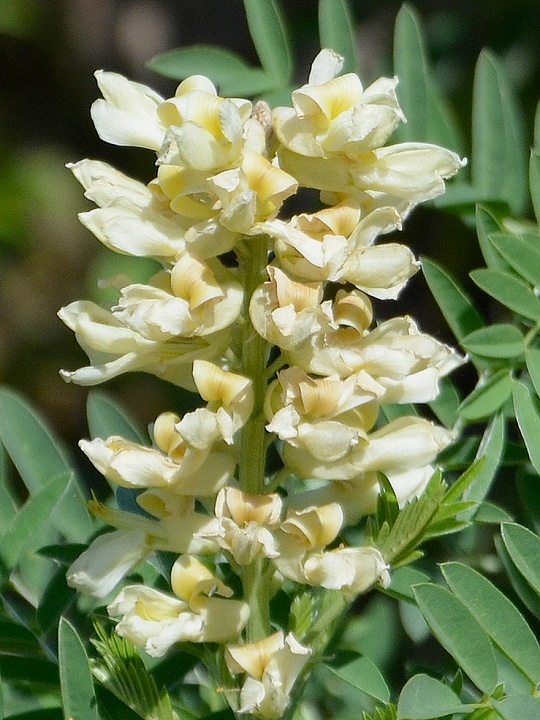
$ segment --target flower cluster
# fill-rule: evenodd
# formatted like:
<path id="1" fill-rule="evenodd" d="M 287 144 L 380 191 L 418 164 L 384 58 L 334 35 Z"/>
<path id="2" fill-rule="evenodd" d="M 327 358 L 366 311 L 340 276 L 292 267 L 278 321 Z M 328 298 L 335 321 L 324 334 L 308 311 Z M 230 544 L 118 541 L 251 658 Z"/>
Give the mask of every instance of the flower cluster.
<path id="1" fill-rule="evenodd" d="M 203 76 L 187 77 L 169 100 L 112 72 L 95 74 L 103 96 L 91 109 L 99 137 L 114 144 L 144 147 L 157 152 L 157 175 L 145 186 L 101 162 L 84 160 L 69 167 L 97 208 L 81 214 L 81 221 L 104 245 L 117 253 L 155 259 L 161 269 L 144 284 L 116 277 L 119 298 L 109 309 L 81 300 L 59 311 L 89 357 L 89 366 L 62 374 L 66 380 L 89 386 L 130 371 L 146 371 L 200 395 L 201 406 L 181 417 L 167 411 L 153 425 L 153 447 L 146 447 L 117 436 L 80 442 L 83 452 L 112 485 L 131 490 L 141 512 L 111 509 L 93 501 L 91 510 L 116 529 L 97 538 L 68 570 L 69 584 L 104 599 L 125 575 L 157 549 L 178 553 L 169 581 L 174 596 L 143 585 L 125 586 L 107 608 L 119 633 L 157 657 L 177 642 L 222 643 L 230 680 L 242 674 L 237 711 L 278 719 L 286 708 L 293 685 L 313 653 L 291 633 L 276 632 L 270 623 L 269 600 L 276 581 L 340 591 L 348 598 L 389 582 L 389 565 L 375 547 L 345 547 L 341 531 L 375 509 L 381 472 L 387 476 L 402 504 L 424 490 L 438 453 L 452 441 L 452 433 L 421 417 L 403 417 L 384 424 L 382 405 L 427 402 L 437 397 L 439 380 L 463 361 L 453 350 L 420 331 L 411 317 L 396 317 L 376 325 L 371 299 L 394 299 L 420 266 L 409 249 L 395 242 L 375 244 L 380 236 L 399 228 L 413 207 L 444 192 L 444 182 L 464 164 L 454 153 L 437 146 L 418 143 L 386 144 L 397 124 L 405 121 L 396 96 L 397 79 L 382 78 L 364 89 L 356 74 L 340 75 L 342 58 L 325 49 L 314 61 L 308 83 L 292 93 L 292 107 L 270 110 L 266 104 L 219 97 L 213 84 Z M 301 187 L 319 192 L 321 210 L 287 216 L 282 204 Z M 265 473 L 266 449 L 274 441 L 283 466 Z M 239 578 L 236 592 L 223 581 L 224 562 Z"/>

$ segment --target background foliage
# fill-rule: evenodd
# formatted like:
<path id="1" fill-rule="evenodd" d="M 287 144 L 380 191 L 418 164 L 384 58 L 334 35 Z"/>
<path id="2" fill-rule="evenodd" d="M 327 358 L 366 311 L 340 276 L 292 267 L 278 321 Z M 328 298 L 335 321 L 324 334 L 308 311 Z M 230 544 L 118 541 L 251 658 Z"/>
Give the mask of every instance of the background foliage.
<path id="1" fill-rule="evenodd" d="M 83 405 L 87 392 L 61 384 L 56 369 L 78 363 L 72 343 L 55 317 L 56 308 L 80 294 L 81 280 L 89 297 L 96 297 L 95 278 L 114 272 L 76 224 L 76 212 L 82 209 L 78 190 L 62 168 L 63 162 L 102 153 L 87 117 L 87 105 L 96 96 L 90 69 L 101 65 L 169 91 L 174 84 L 143 68 L 146 61 L 163 51 L 201 41 L 234 50 L 250 67 L 262 63 L 263 73 L 233 65 L 223 83 L 276 97 L 289 83 L 299 83 L 319 45 L 317 11 L 321 12 L 321 42 L 336 42 L 367 83 L 381 73 L 395 72 L 401 77 L 400 100 L 409 121 L 399 139 L 438 142 L 471 158 L 468 168 L 434 207 L 416 210 L 403 240 L 423 255 L 424 275 L 435 301 L 428 305 L 425 281 L 417 277 L 399 302 L 428 330 L 462 346 L 472 361 L 430 409 L 444 424 L 464 427 L 463 439 L 441 459 L 449 481 L 462 477 L 448 503 L 459 500 L 458 490 L 467 487 L 458 520 L 470 526 L 459 534 L 430 541 L 424 561 L 398 571 L 388 592 L 362 604 L 342 635 L 331 667 L 320 667 L 306 697 L 329 718 L 358 718 L 358 706 L 376 720 L 430 720 L 441 717 L 524 720 L 540 717 L 538 624 L 540 613 L 539 405 L 540 167 L 540 121 L 535 122 L 540 53 L 533 32 L 540 13 L 536 3 L 418 3 L 415 10 L 392 3 L 282 2 L 290 26 L 291 54 L 276 52 L 252 26 L 252 44 L 240 1 L 227 3 L 105 2 L 98 5 L 72 1 L 57 6 L 55 19 L 37 1 L 0 5 L 7 78 L 0 136 L 8 151 L 0 162 L 0 241 L 2 330 L 0 374 L 11 387 L 0 391 L 1 487 L 0 587 L 0 668 L 5 716 L 29 720 L 68 717 L 87 720 L 111 717 L 173 718 L 169 697 L 182 685 L 181 719 L 223 713 L 223 702 L 196 693 L 189 677 L 196 659 L 180 652 L 153 666 L 150 678 L 133 650 L 99 629 L 94 649 L 80 639 L 95 633 L 89 623 L 90 600 L 78 600 L 65 584 L 64 569 L 97 530 L 83 507 L 90 472 L 71 457 L 74 440 L 88 433 Z M 104 393 L 92 392 L 88 402 L 89 427 L 94 435 L 143 432 L 138 427 L 173 404 L 181 411 L 191 400 L 152 379 L 141 376 L 112 383 L 107 389 L 139 411 L 134 422 Z M 134 175 L 142 171 L 143 155 L 110 152 L 109 160 Z M 386 521 L 391 534 L 400 521 L 390 498 L 380 508 L 375 538 Z M 208 55 L 187 56 L 191 73 L 196 62 L 208 63 Z M 11 389 L 18 387 L 33 401 L 30 405 Z M 50 419 L 46 423 L 32 406 L 39 405 Z M 149 565 L 144 571 L 150 580 L 158 572 Z M 178 55 L 174 72 L 183 75 Z M 355 21 L 350 33 L 346 13 Z"/>

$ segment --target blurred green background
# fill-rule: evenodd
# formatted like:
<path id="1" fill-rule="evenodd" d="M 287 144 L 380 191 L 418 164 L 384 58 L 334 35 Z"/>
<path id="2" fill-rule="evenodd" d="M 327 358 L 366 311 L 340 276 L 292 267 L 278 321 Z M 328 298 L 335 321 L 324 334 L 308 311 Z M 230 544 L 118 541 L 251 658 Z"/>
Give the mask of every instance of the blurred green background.
<path id="1" fill-rule="evenodd" d="M 97 299 L 96 280 L 111 273 L 111 256 L 78 222 L 76 213 L 89 208 L 78 185 L 63 165 L 87 157 L 103 159 L 146 182 L 153 176 L 153 153 L 105 145 L 96 136 L 89 115 L 89 105 L 98 95 L 92 72 L 98 68 L 117 71 L 169 95 L 176 85 L 145 68 L 148 59 L 166 50 L 195 43 L 212 43 L 235 50 L 252 63 L 258 62 L 247 29 L 241 0 L 0 0 L 0 361 L 0 381 L 23 391 L 47 416 L 56 430 L 71 444 L 86 433 L 85 411 L 86 389 L 64 384 L 57 373 L 60 367 L 72 369 L 86 362 L 71 333 L 56 317 L 57 308 L 79 298 Z M 420 0 L 414 4 L 424 23 L 430 56 L 442 88 L 455 107 L 465 136 L 469 135 L 471 91 L 475 61 L 482 47 L 489 47 L 500 56 L 521 100 L 530 129 L 540 91 L 540 3 L 536 0 Z M 481 264 L 471 232 L 449 217 L 444 221 L 431 209 L 418 209 L 411 220 L 405 239 L 418 250 L 437 258 L 466 279 L 467 269 Z M 380 75 L 392 73 L 392 40 L 394 20 L 401 3 L 393 0 L 353 0 L 361 78 L 367 83 Z M 180 394 L 148 375 L 113 380 L 108 387 L 146 424 L 161 411 L 184 402 Z M 289 21 L 297 63 L 298 84 L 305 80 L 312 59 L 318 50 L 317 0 L 282 0 L 281 5 Z M 404 302 L 413 313 L 419 285 L 413 285 Z M 425 322 L 436 326 L 441 320 L 426 318 Z M 445 332 L 441 327 L 426 327 L 432 332 Z"/>

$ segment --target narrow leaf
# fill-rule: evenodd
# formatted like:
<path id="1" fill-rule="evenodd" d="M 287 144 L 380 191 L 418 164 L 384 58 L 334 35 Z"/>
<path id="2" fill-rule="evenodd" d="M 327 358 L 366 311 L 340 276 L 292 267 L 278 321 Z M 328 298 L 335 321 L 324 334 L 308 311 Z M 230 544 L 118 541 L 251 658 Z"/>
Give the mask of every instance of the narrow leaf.
<path id="1" fill-rule="evenodd" d="M 502 233 L 492 233 L 489 237 L 490 244 L 494 246 L 499 253 L 503 256 L 510 266 L 526 280 L 536 286 L 540 286 L 540 242 L 535 246 L 519 237 L 509 235 Z"/>
<path id="2" fill-rule="evenodd" d="M 476 227 L 479 245 L 485 260 L 486 264 L 489 268 L 507 270 L 509 265 L 501 256 L 490 242 L 490 238 L 493 234 L 501 232 L 499 224 L 489 209 L 481 205 L 477 205 L 475 214 L 476 220 Z"/>
<path id="3" fill-rule="evenodd" d="M 511 395 L 513 382 L 511 372 L 505 369 L 493 375 L 482 385 L 476 388 L 465 400 L 461 405 L 459 409 L 459 413 L 462 418 L 469 420 L 475 420 L 492 416 L 508 399 Z"/>
<path id="4" fill-rule="evenodd" d="M 500 537 L 495 537 L 495 544 L 498 554 L 503 564 L 504 568 L 513 588 L 520 599 L 532 614 L 538 619 L 540 619 L 540 595 L 536 593 L 518 569 Z"/>
<path id="5" fill-rule="evenodd" d="M 331 48 L 345 59 L 343 73 L 355 72 L 357 68 L 356 51 L 356 45 L 353 20 L 350 10 L 348 0 L 319 0 L 318 11 L 318 17 L 319 33 L 321 48 Z"/>
<path id="6" fill-rule="evenodd" d="M 337 667 L 328 664 L 328 670 L 333 674 L 354 688 L 384 703 L 388 702 L 390 698 L 390 693 L 387 685 L 381 673 L 375 664 L 367 657 L 362 656 L 344 665 Z"/>
<path id="7" fill-rule="evenodd" d="M 492 693 L 498 683 L 497 671 L 494 654 L 488 636 L 464 604 L 444 588 L 433 584 L 420 584 L 414 588 L 417 603 L 423 615 L 435 636 L 447 651 L 453 656 L 457 663 L 481 691 L 487 693 Z"/>
<path id="8" fill-rule="evenodd" d="M 474 282 L 485 292 L 511 310 L 529 319 L 536 321 L 540 316 L 540 301 L 528 284 L 510 272 L 482 268 L 471 272 L 470 275 Z"/>
<path id="9" fill-rule="evenodd" d="M 444 377 L 439 384 L 439 394 L 437 398 L 429 403 L 429 407 L 436 416 L 438 420 L 448 428 L 452 428 L 457 420 L 457 413 L 460 402 L 460 397 L 456 386 L 449 377 Z"/>
<path id="10" fill-rule="evenodd" d="M 462 499 L 480 504 L 487 495 L 501 463 L 505 444 L 505 422 L 502 415 L 497 415 L 486 429 L 477 453 L 477 460 L 482 460 L 482 466 L 464 494 Z M 459 519 L 468 520 L 474 515 L 474 510 L 468 510 L 460 515 Z"/>
<path id="11" fill-rule="evenodd" d="M 505 201 L 516 215 L 522 214 L 526 208 L 527 200 L 527 183 L 526 158 L 523 153 L 526 145 L 522 118 L 500 64 L 493 54 L 484 50 L 479 57 L 475 74 L 473 93 L 472 158 L 472 174 L 473 184 L 480 196 Z"/>
<path id="12" fill-rule="evenodd" d="M 18 563 L 23 553 L 31 544 L 41 527 L 48 524 L 50 514 L 57 503 L 66 487 L 66 477 L 60 477 L 50 483 L 37 494 L 29 498 L 0 537 L 0 559 L 3 573 L 5 579 Z"/>
<path id="13" fill-rule="evenodd" d="M 540 349 L 536 348 L 528 348 L 525 352 L 525 359 L 528 372 L 537 395 L 540 396 Z"/>
<path id="14" fill-rule="evenodd" d="M 0 527 L 5 527 L 11 520 L 18 510 L 10 488 L 10 482 L 8 468 L 8 460 L 6 450 L 0 441 Z"/>
<path id="15" fill-rule="evenodd" d="M 243 0 L 250 33 L 263 68 L 275 81 L 276 86 L 288 84 L 292 76 L 292 59 L 287 32 L 284 20 L 276 0 Z"/>
<path id="16" fill-rule="evenodd" d="M 501 536 L 508 554 L 519 571 L 527 581 L 537 595 L 540 595 L 540 538 L 528 529 L 520 525 L 511 523 L 501 525 Z"/>
<path id="17" fill-rule="evenodd" d="M 30 494 L 37 493 L 54 478 L 72 476 L 69 487 L 52 519 L 54 526 L 71 541 L 84 541 L 92 531 L 92 524 L 85 507 L 86 502 L 75 477 L 75 473 L 64 448 L 48 427 L 44 419 L 18 394 L 8 388 L 0 388 L 0 437 Z"/>
<path id="18" fill-rule="evenodd" d="M 531 151 L 529 167 L 529 175 L 530 193 L 537 223 L 540 223 L 540 145 L 536 145 L 536 149 Z"/>
<path id="19" fill-rule="evenodd" d="M 398 701 L 398 720 L 432 720 L 439 717 L 459 713 L 464 713 L 474 708 L 474 706 L 461 703 L 460 699 L 447 685 L 427 675 L 421 674 L 413 677 L 404 686 Z"/>
<path id="20" fill-rule="evenodd" d="M 429 287 L 447 322 L 457 339 L 459 340 L 469 333 L 482 327 L 484 323 L 466 294 L 453 278 L 440 266 L 428 258 L 422 258 L 422 264 L 423 272 Z"/>
<path id="21" fill-rule="evenodd" d="M 40 599 L 36 615 L 37 622 L 44 633 L 47 633 L 57 627 L 62 616 L 66 610 L 77 597 L 77 592 L 66 584 L 66 571 L 64 567 L 59 567 L 52 577 Z"/>
<path id="22" fill-rule="evenodd" d="M 515 381 L 513 387 L 513 399 L 517 422 L 521 433 L 525 442 L 530 460 L 537 473 L 540 473 L 540 412 L 538 408 L 537 403 L 530 390 L 521 382 Z"/>
<path id="23" fill-rule="evenodd" d="M 524 338 L 520 331 L 516 326 L 505 323 L 497 323 L 475 331 L 461 339 L 461 344 L 467 351 L 484 357 L 495 358 L 512 358 L 517 357 L 523 353 L 525 349 Z"/>
<path id="24" fill-rule="evenodd" d="M 484 630 L 499 648 L 530 681 L 534 686 L 540 682 L 540 648 L 534 634 L 516 607 L 489 581 L 473 569 L 460 563 L 444 563 L 441 567 L 445 579 L 453 593 L 465 604 Z"/>
<path id="25" fill-rule="evenodd" d="M 73 718 L 73 720 L 99 720 L 97 710 L 92 676 L 84 646 L 73 626 L 64 618 L 60 620 L 59 633 L 59 663 L 60 681 L 62 692 L 62 700 L 65 718 Z"/>

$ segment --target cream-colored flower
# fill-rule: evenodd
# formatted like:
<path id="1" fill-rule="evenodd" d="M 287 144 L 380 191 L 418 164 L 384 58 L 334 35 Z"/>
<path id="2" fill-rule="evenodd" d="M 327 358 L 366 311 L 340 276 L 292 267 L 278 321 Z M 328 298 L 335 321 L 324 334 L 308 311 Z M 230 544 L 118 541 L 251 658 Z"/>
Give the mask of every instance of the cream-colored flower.
<path id="1" fill-rule="evenodd" d="M 308 583 L 330 589 L 341 590 L 350 598 L 365 592 L 378 583 L 383 587 L 387 587 L 390 583 L 389 567 L 381 554 L 376 548 L 368 547 L 348 547 L 309 555 L 303 564 L 303 569 Z"/>
<path id="2" fill-rule="evenodd" d="M 293 348 L 307 339 L 321 327 L 317 318 L 323 295 L 322 283 L 301 283 L 293 281 L 277 267 L 271 266 L 267 268 L 270 280 L 257 288 L 252 295 L 249 311 L 254 328 L 263 337 L 271 343 L 283 348 Z"/>
<path id="3" fill-rule="evenodd" d="M 342 480 L 349 480 L 371 471 L 389 474 L 423 467 L 433 462 L 438 454 L 455 439 L 454 434 L 444 428 L 419 417 L 406 416 L 394 420 L 372 433 L 366 433 L 363 438 L 359 432 L 356 443 L 352 444 L 349 450 L 336 459 L 325 458 L 317 446 L 309 442 L 285 442 L 282 453 L 283 461 L 290 471 L 305 479 Z"/>
<path id="4" fill-rule="evenodd" d="M 101 139 L 112 144 L 142 147 L 158 151 L 162 145 L 165 129 L 158 116 L 157 110 L 163 99 L 160 95 L 144 85 L 130 81 L 118 74 L 99 70 L 94 74 L 103 98 L 95 101 L 91 109 L 91 115 L 98 134 Z"/>
<path id="5" fill-rule="evenodd" d="M 90 365 L 74 371 L 60 371 L 64 380 L 82 385 L 95 385 L 127 372 L 144 371 L 187 389 L 193 390 L 192 363 L 197 358 L 213 359 L 220 356 L 229 344 L 230 328 L 202 337 L 174 337 L 169 340 L 152 340 L 119 321 L 113 313 L 90 301 L 77 301 L 59 310 L 58 315 L 65 324 L 75 332 L 77 340 L 89 358 Z"/>
<path id="6" fill-rule="evenodd" d="M 289 703 L 291 692 L 295 683 L 311 656 L 311 650 L 299 643 L 291 633 L 286 636 L 280 631 L 259 642 L 241 645 L 228 646 L 225 655 L 226 662 L 232 674 L 247 673 L 240 695 L 240 713 L 251 713 L 270 720 L 281 718 Z"/>
<path id="7" fill-rule="evenodd" d="M 297 367 L 291 367 L 279 373 L 278 379 L 268 390 L 265 409 L 269 422 L 267 429 L 289 444 L 311 453 L 319 459 L 332 462 L 346 457 L 361 438 L 365 438 L 365 428 L 373 423 L 378 411 L 378 405 L 373 402 L 380 390 L 370 377 L 360 373 L 341 381 L 336 375 L 323 378 L 313 378 Z"/>
<path id="8" fill-rule="evenodd" d="M 132 284 L 122 288 L 119 302 L 111 310 L 116 319 L 128 328 L 151 340 L 166 341 L 180 336 L 188 338 L 196 336 L 202 337 L 216 333 L 231 325 L 237 318 L 241 308 L 243 295 L 241 286 L 229 278 L 217 260 L 211 261 L 221 282 L 217 280 L 215 275 L 207 264 L 185 253 L 175 264 L 170 274 L 163 271 L 152 277 L 147 284 Z"/>
<path id="9" fill-rule="evenodd" d="M 240 565 L 249 564 L 259 557 L 275 558 L 278 554 L 275 541 L 272 531 L 279 525 L 282 503 L 280 496 L 276 494 L 262 495 L 249 495 L 233 487 L 226 487 L 221 490 L 216 498 L 215 519 L 208 524 L 199 536 L 213 539 L 224 549 L 228 550 Z"/>
<path id="10" fill-rule="evenodd" d="M 359 372 L 366 373 L 380 386 L 378 401 L 382 403 L 430 402 L 439 394 L 439 380 L 461 365 L 465 361 L 454 349 L 421 332 L 413 319 L 407 316 L 393 318 L 384 322 L 367 334 L 360 307 L 355 314 L 353 310 L 358 296 L 338 295 L 333 307 L 326 306 L 327 324 L 302 345 L 284 352 L 287 361 L 303 368 L 308 372 L 324 375 L 336 374 L 343 378 Z M 350 312 L 344 315 L 345 306 Z"/>
<path id="11" fill-rule="evenodd" d="M 98 536 L 80 556 L 71 564 L 66 574 L 67 584 L 82 593 L 92 595 L 98 598 L 103 598 L 110 593 L 125 576 L 145 559 L 154 549 L 151 539 L 146 533 L 138 529 L 121 529 Z"/>
<path id="12" fill-rule="evenodd" d="M 235 434 L 247 421 L 252 413 L 254 401 L 253 389 L 251 380 L 241 375 L 226 371 L 214 364 L 203 360 L 195 360 L 193 367 L 193 377 L 198 391 L 202 398 L 208 403 L 207 407 L 208 411 L 214 414 L 220 435 L 227 444 L 233 444 Z"/>
<path id="13" fill-rule="evenodd" d="M 182 557 L 178 559 L 173 568 L 173 591 L 180 594 L 176 598 L 142 585 L 135 585 L 124 588 L 118 596 L 106 609 L 112 618 L 121 618 L 115 629 L 119 635 L 144 648 L 147 653 L 154 657 L 161 657 L 176 642 L 225 642 L 238 636 L 250 616 L 247 603 L 229 598 L 232 591 L 195 559 Z M 225 598 L 213 597 L 214 594 L 225 595 Z"/>

